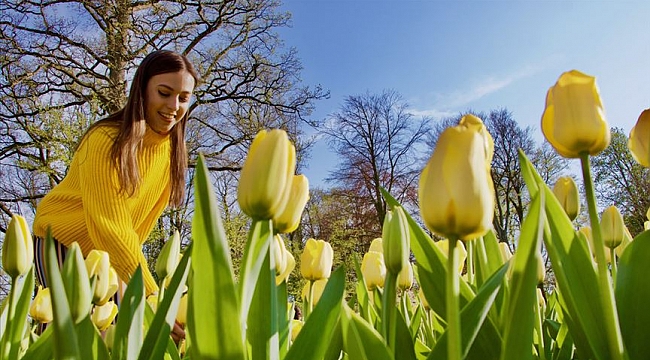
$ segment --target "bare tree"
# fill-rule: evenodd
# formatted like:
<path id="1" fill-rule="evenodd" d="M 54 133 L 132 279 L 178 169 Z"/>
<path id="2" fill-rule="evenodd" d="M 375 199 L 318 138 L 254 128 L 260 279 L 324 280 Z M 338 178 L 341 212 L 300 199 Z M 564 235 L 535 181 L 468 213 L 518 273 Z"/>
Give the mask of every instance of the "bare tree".
<path id="1" fill-rule="evenodd" d="M 637 163 L 633 158 L 627 146 L 627 135 L 619 128 L 611 128 L 611 143 L 603 152 L 592 158 L 593 173 L 599 204 L 604 207 L 612 205 L 616 205 L 621 212 L 630 231 L 634 236 L 644 230 L 644 222 L 647 221 L 646 213 L 650 205 L 650 200 L 647 195 L 650 191 L 650 170 Z"/>
<path id="2" fill-rule="evenodd" d="M 213 171 L 237 171 L 248 146 L 257 131 L 265 127 L 284 127 L 296 139 L 302 135 L 300 123 L 308 120 L 315 100 L 327 95 L 318 87 L 312 90 L 299 84 L 301 66 L 294 49 L 285 48 L 275 29 L 289 25 L 290 14 L 280 11 L 278 0 L 241 1 L 233 0 L 220 1 L 62 0 L 35 1 L 29 0 L 0 0 L 0 43 L 2 47 L 0 81 L 0 170 L 2 174 L 0 210 L 4 216 L 12 212 L 27 212 L 43 194 L 63 178 L 78 137 L 89 124 L 123 106 L 127 93 L 127 82 L 142 58 L 155 49 L 172 49 L 187 55 L 197 68 L 203 80 L 197 88 L 188 137 L 192 159 L 199 150 L 204 153 Z"/>
<path id="3" fill-rule="evenodd" d="M 428 130 L 428 118 L 418 119 L 408 111 L 408 105 L 396 91 L 387 90 L 379 94 L 368 93 L 361 95 L 347 97 L 339 111 L 331 115 L 326 123 L 321 129 L 328 139 L 331 146 L 339 156 L 339 163 L 328 179 L 343 188 L 352 190 L 354 195 L 360 197 L 356 201 L 357 206 L 367 206 L 373 207 L 377 225 L 380 229 L 387 209 L 379 188 L 384 187 L 406 205 L 415 203 L 416 180 L 421 166 L 420 147 Z"/>

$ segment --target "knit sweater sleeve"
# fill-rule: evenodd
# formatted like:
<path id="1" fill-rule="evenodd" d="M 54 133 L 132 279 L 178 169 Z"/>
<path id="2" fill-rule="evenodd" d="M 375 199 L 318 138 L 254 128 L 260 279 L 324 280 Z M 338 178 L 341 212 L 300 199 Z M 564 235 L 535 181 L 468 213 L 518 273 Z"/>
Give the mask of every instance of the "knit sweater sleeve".
<path id="1" fill-rule="evenodd" d="M 146 295 L 157 292 L 158 288 L 148 268 L 146 259 L 143 254 L 141 244 L 128 208 L 127 195 L 120 190 L 118 175 L 113 162 L 110 157 L 110 150 L 114 140 L 106 129 L 98 128 L 88 135 L 81 145 L 78 151 L 80 158 L 80 182 L 85 219 L 89 236 L 96 248 L 108 252 L 113 266 L 121 279 L 128 282 L 139 265 L 142 269 Z"/>

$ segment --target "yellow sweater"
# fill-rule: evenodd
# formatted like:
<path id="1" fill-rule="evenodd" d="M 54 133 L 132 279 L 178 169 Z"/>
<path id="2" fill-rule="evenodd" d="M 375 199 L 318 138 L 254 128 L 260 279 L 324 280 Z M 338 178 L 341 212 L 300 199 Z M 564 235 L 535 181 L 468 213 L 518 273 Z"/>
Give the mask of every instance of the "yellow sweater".
<path id="1" fill-rule="evenodd" d="M 40 201 L 37 209 L 32 232 L 37 236 L 45 237 L 47 226 L 51 226 L 53 237 L 68 247 L 75 240 L 80 246 L 85 257 L 93 248 L 109 252 L 111 263 L 122 280 L 128 282 L 138 265 L 142 266 L 146 295 L 157 292 L 158 288 L 148 268 L 147 263 L 142 251 L 142 245 L 150 233 L 154 224 L 168 204 L 170 196 L 170 136 L 162 136 L 154 132 L 148 127 L 141 147 L 138 152 L 138 160 L 141 183 L 135 194 L 131 197 L 119 191 L 117 172 L 110 157 L 110 150 L 119 129 L 111 127 L 99 127 L 89 133 L 75 154 L 66 177 Z"/>

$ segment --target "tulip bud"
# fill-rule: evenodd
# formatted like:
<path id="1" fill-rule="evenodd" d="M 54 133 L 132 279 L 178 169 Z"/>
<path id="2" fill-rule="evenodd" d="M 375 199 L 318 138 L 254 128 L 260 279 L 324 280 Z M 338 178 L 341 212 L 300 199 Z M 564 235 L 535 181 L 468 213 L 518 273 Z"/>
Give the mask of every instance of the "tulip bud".
<path id="1" fill-rule="evenodd" d="M 314 281 L 312 287 L 312 298 L 313 306 L 316 306 L 323 292 L 328 280 L 327 277 L 319 280 Z M 307 282 L 303 288 L 301 294 L 303 301 L 309 300 L 309 296 L 310 282 Z"/>
<path id="2" fill-rule="evenodd" d="M 392 211 L 388 211 L 385 216 L 382 231 L 384 262 L 386 266 L 387 270 L 395 274 L 399 274 L 405 264 L 409 262 L 410 250 L 410 231 L 408 225 L 406 216 L 402 207 L 396 205 Z"/>
<path id="3" fill-rule="evenodd" d="M 294 175 L 292 182 L 288 200 L 284 210 L 280 213 L 276 213 L 273 217 L 273 225 L 276 231 L 280 233 L 290 233 L 296 230 L 299 225 L 302 214 L 306 204 L 309 199 L 309 185 L 307 177 L 304 175 Z"/>
<path id="4" fill-rule="evenodd" d="M 273 238 L 273 254 L 275 266 L 275 270 L 276 276 L 283 273 L 286 266 L 286 258 L 285 247 L 284 242 L 280 234 L 276 234 Z"/>
<path id="5" fill-rule="evenodd" d="M 286 267 L 285 265 L 283 272 L 276 276 L 276 285 L 280 285 L 282 282 L 287 281 L 288 278 L 291 273 L 295 268 L 296 263 L 295 259 L 291 253 L 290 253 L 286 248 L 282 250 L 285 252 L 286 263 Z"/>
<path id="6" fill-rule="evenodd" d="M 181 247 L 181 241 L 179 231 L 174 231 L 173 235 L 164 244 L 158 256 L 155 269 L 157 274 L 160 279 L 165 279 L 172 276 L 180 260 L 181 255 L 180 251 Z"/>
<path id="7" fill-rule="evenodd" d="M 464 264 L 467 257 L 467 252 L 463 242 L 457 241 L 456 244 L 456 250 L 458 254 L 459 260 L 459 265 L 458 272 L 461 273 L 463 271 L 465 264 Z M 449 239 L 444 239 L 435 242 L 435 244 L 447 258 L 449 251 Z"/>
<path id="8" fill-rule="evenodd" d="M 368 252 L 373 251 L 378 252 L 383 254 L 383 242 L 382 238 L 374 238 L 371 243 Z"/>
<path id="9" fill-rule="evenodd" d="M 386 274 L 386 268 L 384 262 L 384 258 L 382 254 L 374 251 L 370 251 L 363 256 L 361 267 L 361 272 L 366 284 L 367 289 L 371 291 L 377 288 L 383 288 Z"/>
<path id="10" fill-rule="evenodd" d="M 72 317 L 75 323 L 78 323 L 89 315 L 92 306 L 93 300 L 95 296 L 91 288 L 90 281 L 81 250 L 77 242 L 73 242 L 68 248 L 66 255 L 66 259 L 63 266 L 62 272 L 65 289 L 71 312 Z M 107 274 L 103 277 L 108 278 Z M 94 282 L 99 282 L 99 279 Z"/>
<path id="11" fill-rule="evenodd" d="M 650 109 L 646 109 L 640 115 L 635 125 L 632 129 L 629 136 L 628 147 L 634 159 L 640 164 L 645 167 L 650 167 Z"/>
<path id="12" fill-rule="evenodd" d="M 421 288 L 420 288 L 418 292 L 418 299 L 419 299 L 422 306 L 425 310 L 429 310 L 430 308 L 430 306 Z"/>
<path id="13" fill-rule="evenodd" d="M 604 210 L 601 216 L 601 223 L 600 221 L 602 236 L 605 247 L 610 248 L 616 248 L 621 244 L 625 235 L 624 227 L 626 227 L 624 223 L 623 217 L 616 206 L 610 206 Z"/>
<path id="14" fill-rule="evenodd" d="M 407 290 L 411 288 L 413 284 L 414 277 L 413 276 L 413 271 L 412 264 L 408 261 L 398 275 L 397 283 L 399 288 L 403 290 Z"/>
<path id="15" fill-rule="evenodd" d="M 615 249 L 616 254 L 620 259 L 625 249 L 633 240 L 632 236 L 627 227 L 625 227 L 624 230 L 624 235 L 623 240 L 619 246 Z"/>
<path id="16" fill-rule="evenodd" d="M 107 329 L 111 324 L 118 312 L 118 308 L 116 304 L 112 301 L 108 301 L 103 305 L 95 307 L 91 316 L 91 320 L 95 325 L 99 331 L 103 331 Z"/>
<path id="17" fill-rule="evenodd" d="M 504 263 L 510 260 L 513 256 L 508 244 L 504 242 L 499 242 L 498 245 L 500 250 L 501 256 L 502 259 Z"/>
<path id="18" fill-rule="evenodd" d="M 302 276 L 306 279 L 312 281 L 330 277 L 333 260 L 333 251 L 330 244 L 322 240 L 316 240 L 311 238 L 306 241 L 305 247 L 301 256 L 301 264 L 300 268 Z"/>
<path id="19" fill-rule="evenodd" d="M 538 304 L 540 308 L 543 312 L 543 308 L 544 310 L 546 306 L 546 301 L 542 292 L 540 288 L 536 288 L 537 292 L 537 296 Z"/>
<path id="20" fill-rule="evenodd" d="M 50 293 L 50 289 L 39 286 L 38 291 L 34 299 L 29 312 L 30 316 L 35 320 L 41 323 L 50 323 L 53 319 L 53 314 Z"/>
<path id="21" fill-rule="evenodd" d="M 105 331 L 104 336 L 104 342 L 106 345 L 107 349 L 108 349 L 110 353 L 113 349 L 115 335 L 116 329 L 116 325 L 112 324 L 111 323 Z"/>
<path id="22" fill-rule="evenodd" d="M 494 187 L 490 173 L 490 165 L 493 154 L 493 140 L 480 119 L 472 115 L 465 115 L 457 126 L 447 128 L 440 136 L 432 155 L 420 177 L 418 193 L 421 215 L 427 227 L 436 234 L 449 238 L 468 240 L 484 235 L 491 227 L 494 212 L 495 198 Z"/>
<path id="23" fill-rule="evenodd" d="M 571 221 L 575 220 L 580 211 L 580 202 L 578 190 L 573 178 L 565 176 L 558 179 L 553 188 L 553 192 Z"/>
<path id="24" fill-rule="evenodd" d="M 538 280 L 538 284 L 543 284 L 545 279 L 546 270 L 545 265 L 540 253 L 536 256 L 538 268 L 537 269 Z"/>
<path id="25" fill-rule="evenodd" d="M 291 339 L 292 343 L 296 339 L 302 328 L 304 324 L 302 320 L 292 319 L 290 324 L 291 328 Z"/>
<path id="26" fill-rule="evenodd" d="M 149 295 L 146 299 L 147 304 L 148 304 L 154 313 L 156 312 L 158 304 L 158 295 L 156 294 L 151 294 L 153 295 Z"/>
<path id="27" fill-rule="evenodd" d="M 548 90 L 546 101 L 546 107 L 542 116 L 541 125 L 545 137 L 561 156 L 568 158 L 579 158 L 581 153 L 596 155 L 606 148 L 610 142 L 610 130 L 605 118 L 603 108 L 595 78 L 574 70 L 561 74 L 555 85 Z"/>
<path id="28" fill-rule="evenodd" d="M 116 292 L 119 285 L 119 279 L 114 269 L 111 267 L 108 253 L 104 251 L 94 249 L 90 251 L 84 262 L 89 278 L 94 279 L 93 298 L 93 303 L 97 305 L 104 305 Z"/>
<path id="29" fill-rule="evenodd" d="M 19 215 L 14 214 L 11 219 L 7 228 L 2 249 L 2 264 L 6 273 L 13 279 L 26 274 L 32 266 L 34 254 L 33 245 L 33 240 L 25 218 Z"/>
<path id="30" fill-rule="evenodd" d="M 286 131 L 275 129 L 267 132 L 263 130 L 258 133 L 252 143 L 247 157 L 242 168 L 238 188 L 238 202 L 242 211 L 254 219 L 258 220 L 271 219 L 276 215 L 283 212 L 287 202 L 291 188 L 296 165 L 295 152 L 295 147 L 289 140 Z"/>
<path id="31" fill-rule="evenodd" d="M 179 324 L 184 325 L 186 324 L 187 314 L 187 294 L 183 294 L 180 299 L 178 307 L 177 315 L 176 316 L 176 320 Z"/>

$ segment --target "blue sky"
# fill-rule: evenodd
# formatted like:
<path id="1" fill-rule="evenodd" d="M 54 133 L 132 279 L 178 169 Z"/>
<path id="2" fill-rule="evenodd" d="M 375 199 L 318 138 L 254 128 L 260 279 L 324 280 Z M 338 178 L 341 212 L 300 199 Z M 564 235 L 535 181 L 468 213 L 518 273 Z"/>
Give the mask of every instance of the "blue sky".
<path id="1" fill-rule="evenodd" d="M 643 109 L 650 107 L 650 1 L 467 1 L 285 0 L 281 8 L 292 13 L 292 27 L 280 31 L 287 46 L 295 47 L 304 67 L 301 78 L 306 85 L 321 85 L 331 93 L 331 99 L 317 102 L 314 117 L 321 119 L 338 110 L 346 96 L 392 89 L 398 91 L 410 105 L 411 111 L 418 115 L 427 115 L 437 119 L 469 109 L 484 111 L 502 107 L 508 108 L 520 125 L 533 127 L 538 141 L 543 140 L 539 126 L 546 93 L 562 72 L 574 69 L 596 76 L 610 126 L 621 127 L 628 133 Z M 309 166 L 305 171 L 312 184 L 318 186 L 336 164 L 336 156 L 329 152 L 325 141 L 320 141 L 314 150 Z"/>

